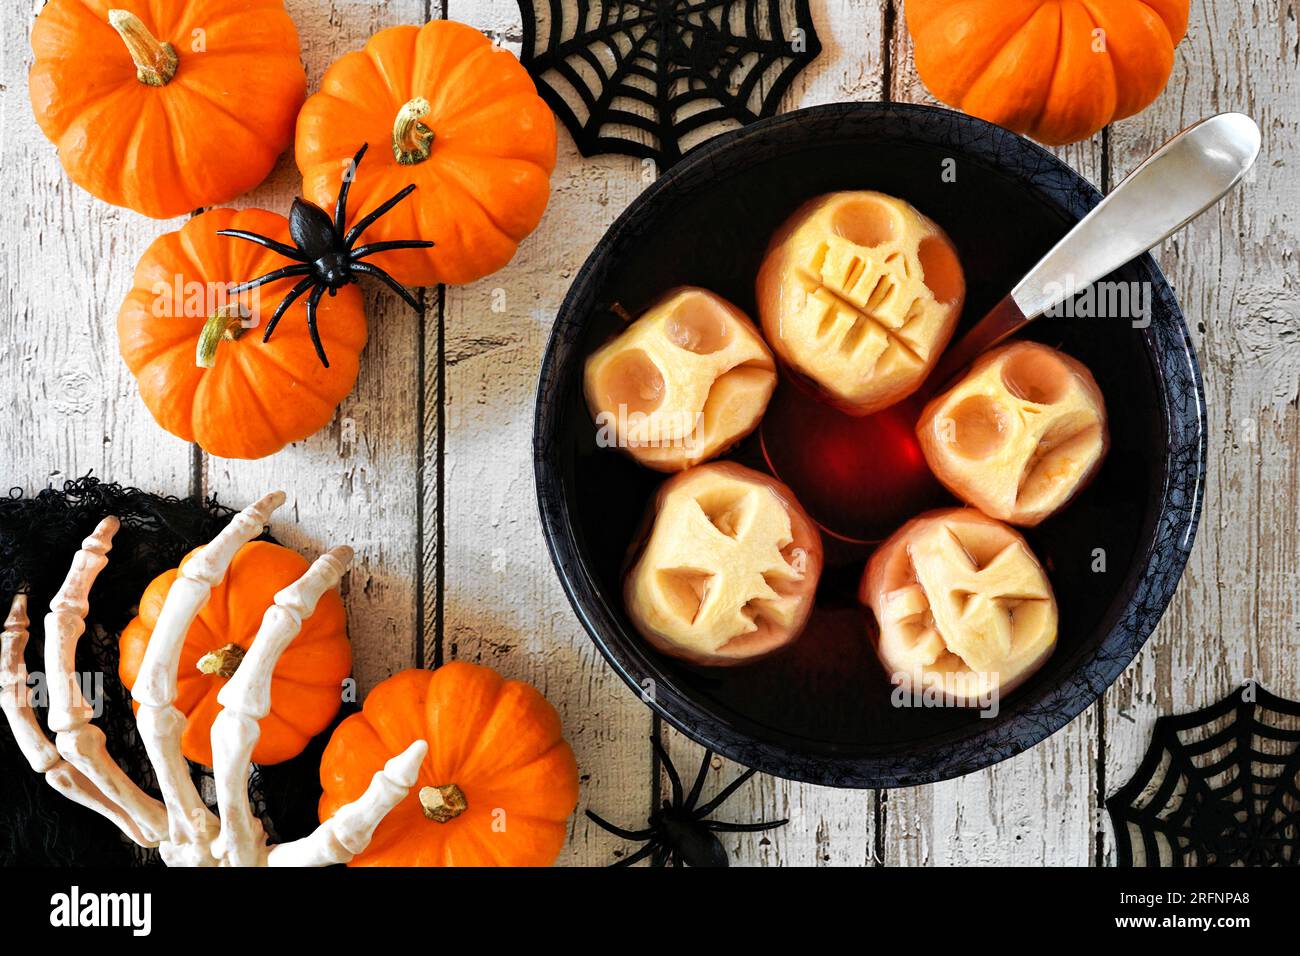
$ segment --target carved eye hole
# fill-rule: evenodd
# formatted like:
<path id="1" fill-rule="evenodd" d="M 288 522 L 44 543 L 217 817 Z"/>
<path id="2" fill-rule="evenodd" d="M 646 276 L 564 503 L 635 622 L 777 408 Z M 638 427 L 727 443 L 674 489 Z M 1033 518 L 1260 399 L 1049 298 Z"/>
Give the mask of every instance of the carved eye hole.
<path id="1" fill-rule="evenodd" d="M 721 532 L 731 538 L 739 538 L 743 529 L 744 520 L 749 510 L 747 494 L 737 493 L 728 489 L 717 489 L 705 493 L 696 498 L 697 502 L 710 522 Z"/>
<path id="2" fill-rule="evenodd" d="M 870 199 L 858 199 L 842 203 L 834 212 L 831 227 L 836 235 L 858 246 L 868 248 L 881 245 L 894 239 L 896 231 L 896 219 L 894 213 L 883 203 Z"/>
<path id="3" fill-rule="evenodd" d="M 650 414 L 662 403 L 665 393 L 665 382 L 662 374 L 651 358 L 642 349 L 631 349 L 617 355 L 609 361 L 601 373 L 600 392 L 604 397 L 604 406 L 611 410 L 625 407 L 629 413 Z"/>
<path id="4" fill-rule="evenodd" d="M 669 605 L 669 610 L 685 622 L 693 623 L 697 617 L 706 597 L 713 574 L 689 568 L 677 568 L 659 570 L 660 585 Z"/>
<path id="5" fill-rule="evenodd" d="M 935 421 L 935 427 L 944 430 L 947 443 L 955 452 L 969 459 L 983 459 L 994 453 L 1007 439 L 1004 414 L 1000 405 L 987 395 L 972 395 L 959 403 L 945 418 L 941 417 Z"/>
<path id="6" fill-rule="evenodd" d="M 1017 350 L 1005 360 L 1002 372 L 1003 383 L 1010 393 L 1019 398 L 1037 404 L 1053 404 L 1063 398 L 1069 386 L 1070 374 L 1063 362 L 1049 352 L 1033 348 Z"/>
<path id="7" fill-rule="evenodd" d="M 665 334 L 671 342 L 681 348 L 699 354 L 709 354 L 719 351 L 728 344 L 731 334 L 730 324 L 722 310 L 702 296 L 691 295 L 683 298 L 665 324 Z"/>
<path id="8" fill-rule="evenodd" d="M 936 235 L 925 237 L 920 243 L 918 249 L 918 258 L 922 267 L 924 283 L 930 290 L 936 301 L 943 303 L 955 302 L 964 293 L 964 279 L 961 267 L 954 250 L 944 238 Z"/>

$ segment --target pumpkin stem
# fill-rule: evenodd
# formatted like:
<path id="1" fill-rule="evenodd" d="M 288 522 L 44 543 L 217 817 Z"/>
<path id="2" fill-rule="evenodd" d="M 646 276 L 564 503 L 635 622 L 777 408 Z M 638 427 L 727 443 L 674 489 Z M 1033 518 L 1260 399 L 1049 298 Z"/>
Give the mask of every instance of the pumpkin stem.
<path id="1" fill-rule="evenodd" d="M 196 366 L 207 369 L 214 367 L 217 350 L 221 341 L 235 341 L 241 336 L 244 330 L 238 305 L 226 305 L 216 310 L 207 320 L 201 331 L 196 348 Z"/>
<path id="2" fill-rule="evenodd" d="M 233 675 L 247 652 L 240 646 L 233 643 L 228 643 L 222 647 L 204 654 L 197 663 L 198 670 L 203 674 L 214 675 L 229 679 Z"/>
<path id="3" fill-rule="evenodd" d="M 113 9 L 108 12 L 108 22 L 121 36 L 137 68 L 137 78 L 143 84 L 159 87 L 164 86 L 173 78 L 178 68 L 179 60 L 176 50 L 171 44 L 157 40 L 139 18 L 129 11 Z"/>
<path id="4" fill-rule="evenodd" d="M 398 112 L 393 128 L 393 152 L 398 163 L 402 165 L 414 165 L 422 162 L 429 157 L 435 133 L 420 121 L 431 109 L 430 105 L 424 97 L 416 97 L 407 102 Z"/>
<path id="5" fill-rule="evenodd" d="M 447 823 L 468 809 L 468 803 L 462 790 L 455 783 L 436 787 L 423 787 L 417 795 L 426 818 L 439 823 Z"/>

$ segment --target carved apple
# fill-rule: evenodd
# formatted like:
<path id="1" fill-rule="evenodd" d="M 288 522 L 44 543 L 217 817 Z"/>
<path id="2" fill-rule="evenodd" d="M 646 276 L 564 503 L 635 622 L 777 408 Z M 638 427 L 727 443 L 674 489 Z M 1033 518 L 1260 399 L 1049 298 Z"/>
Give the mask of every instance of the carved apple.
<path id="1" fill-rule="evenodd" d="M 954 495 L 993 517 L 1023 526 L 1034 526 L 1064 506 L 1093 476 L 1103 460 L 1109 441 L 1103 396 L 1088 368 L 1069 356 L 1038 343 L 1020 341 L 982 356 L 952 389 L 932 400 L 923 411 L 916 428 L 920 444 L 932 472 Z"/>
<path id="2" fill-rule="evenodd" d="M 624 588 L 625 606 L 636 629 L 662 652 L 703 665 L 732 665 L 748 663 L 794 642 L 808 620 L 824 560 L 819 532 L 788 489 L 773 478 L 731 462 L 716 462 L 695 467 L 666 481 L 654 497 L 642 539 L 635 545 Z"/>
<path id="3" fill-rule="evenodd" d="M 776 385 L 775 359 L 751 320 L 732 303 L 702 288 L 684 287 L 671 292 L 586 360 L 584 394 L 598 429 L 598 443 L 622 448 L 644 465 L 662 471 L 679 471 L 723 453 L 756 428 Z"/>
<path id="4" fill-rule="evenodd" d="M 826 399 L 851 415 L 867 415 L 905 398 L 921 384 L 946 345 L 961 312 L 965 291 L 964 275 L 953 245 L 941 228 L 904 201 L 878 192 L 855 191 L 829 194 L 806 203 L 778 230 L 770 245 L 757 280 L 758 309 L 763 330 L 778 357 L 795 373 L 816 386 Z"/>
<path id="5" fill-rule="evenodd" d="M 915 690 L 933 688 L 941 690 L 945 700 L 962 705 L 977 703 L 989 693 L 1008 693 L 1035 672 L 1052 653 L 1057 638 L 1057 606 L 1050 583 L 1024 538 L 1016 530 L 973 509 L 946 509 L 925 513 L 904 525 L 876 550 L 863 573 L 859 597 L 874 613 L 878 626 L 875 642 L 879 659 L 893 682 Z"/>

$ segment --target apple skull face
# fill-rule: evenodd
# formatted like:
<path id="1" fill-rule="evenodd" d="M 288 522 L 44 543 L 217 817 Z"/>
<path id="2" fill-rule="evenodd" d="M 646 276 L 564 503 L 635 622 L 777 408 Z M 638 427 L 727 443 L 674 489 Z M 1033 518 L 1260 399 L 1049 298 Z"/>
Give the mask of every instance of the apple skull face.
<path id="1" fill-rule="evenodd" d="M 789 644 L 800 634 L 810 614 L 823 560 L 822 543 L 814 525 L 786 487 L 768 476 L 728 461 L 695 467 L 665 482 L 655 497 L 639 551 L 625 580 L 625 604 L 634 625 L 655 647 L 668 654 L 700 664 L 727 665 L 747 663 Z"/>
<path id="2" fill-rule="evenodd" d="M 917 424 L 918 439 L 931 470 L 957 497 L 996 518 L 1024 526 L 1034 526 L 1064 506 L 1100 467 L 1109 443 L 1104 399 L 1092 375 L 1081 363 L 1047 346 L 1023 341 L 983 355 L 951 390 L 929 402 Z"/>
<path id="3" fill-rule="evenodd" d="M 879 192 L 859 191 L 828 194 L 805 204 L 776 232 L 757 279 L 757 299 L 763 330 L 780 358 L 797 374 L 815 384 L 828 400 L 851 415 L 866 415 L 903 399 L 920 385 L 946 346 L 961 312 L 965 291 L 963 271 L 947 234 L 908 203 Z"/>
<path id="4" fill-rule="evenodd" d="M 621 333 L 590 356 L 585 365 L 584 390 L 589 408 L 598 428 L 598 443 L 623 448 L 642 464 L 661 471 L 677 471 L 719 455 L 752 431 L 757 425 L 776 385 L 775 361 L 754 324 L 734 305 L 705 289 L 686 287 L 673 291 Z"/>
<path id="5" fill-rule="evenodd" d="M 1057 635 L 1057 606 L 1050 583 L 1024 538 L 1013 529 L 972 509 L 946 509 L 927 513 L 911 520 L 879 547 L 868 564 L 861 583 L 860 599 L 873 610 L 879 628 L 875 647 L 882 663 L 896 685 L 940 689 L 946 700 L 964 705 L 978 702 L 989 693 L 1007 693 L 1038 669 L 1054 649 Z"/>

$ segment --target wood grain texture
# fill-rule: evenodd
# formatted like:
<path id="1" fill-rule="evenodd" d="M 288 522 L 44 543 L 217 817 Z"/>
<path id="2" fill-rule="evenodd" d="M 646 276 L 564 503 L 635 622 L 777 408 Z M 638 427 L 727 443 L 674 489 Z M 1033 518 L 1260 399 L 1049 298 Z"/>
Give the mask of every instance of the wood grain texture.
<path id="1" fill-rule="evenodd" d="M 1233 109 L 1250 114 L 1263 130 L 1263 154 L 1248 182 L 1219 206 L 1166 243 L 1157 257 L 1179 298 L 1199 354 L 1208 402 L 1209 466 L 1202 522 L 1191 559 L 1172 607 L 1146 649 L 1104 697 L 1104 792 L 1111 794 L 1130 779 L 1149 743 L 1153 721 L 1161 714 L 1189 711 L 1219 700 L 1251 678 L 1284 697 L 1300 694 L 1299 543 L 1296 538 L 1300 431 L 1300 301 L 1295 270 L 1300 233 L 1300 186 L 1295 167 L 1300 151 L 1296 88 L 1300 59 L 1295 5 L 1264 0 L 1230 2 L 1193 2 L 1190 32 L 1180 51 L 1168 92 L 1151 109 L 1112 128 L 1114 170 L 1122 175 L 1176 131 L 1208 115 Z M 1114 844 L 1107 819 L 1103 859 L 1114 862 Z"/>
<path id="2" fill-rule="evenodd" d="M 616 155 L 582 160 L 562 127 L 547 216 L 505 269 L 472 285 L 446 289 L 444 363 L 445 457 L 443 467 L 444 583 L 440 647 L 428 647 L 425 656 L 475 661 L 536 685 L 558 709 L 582 773 L 582 792 L 569 843 L 560 862 L 598 864 L 612 859 L 622 843 L 588 822 L 581 812 L 588 805 L 613 822 L 644 819 L 650 805 L 650 713 L 606 664 L 577 621 L 561 589 L 542 538 L 533 482 L 532 429 L 537 377 L 547 337 L 570 280 L 610 223 L 650 180 L 639 160 Z M 487 31 L 517 53 L 520 35 L 519 12 L 513 0 L 451 0 L 448 16 Z"/>
<path id="3" fill-rule="evenodd" d="M 887 865 L 1012 865 L 1041 864 L 1086 865 L 1095 851 L 1097 706 L 1093 707 L 1060 731 L 1027 752 L 984 771 L 955 780 L 888 792 L 883 803 L 884 858 Z M 938 104 L 918 79 L 912 60 L 912 47 L 900 0 L 894 0 L 891 22 L 890 97 L 893 101 Z M 1055 151 L 1062 159 L 1099 187 L 1104 185 L 1105 155 L 1103 135 L 1099 134 L 1091 140 Z"/>
<path id="4" fill-rule="evenodd" d="M 27 74 L 33 60 L 28 35 L 41 2 L 24 0 L 0 23 L 0 163 L 6 171 L 6 198 L 0 206 L 0 269 L 0 306 L 7 320 L 0 344 L 0 456 L 4 487 L 19 486 L 29 493 L 92 471 L 103 480 L 136 481 L 166 493 L 187 492 L 190 468 L 189 446 L 160 431 L 138 396 L 134 381 L 119 357 L 115 327 L 117 311 L 129 287 L 136 259 L 159 232 L 179 226 L 183 220 L 162 223 L 100 202 L 67 180 L 54 148 L 36 126 L 27 92 Z"/>
<path id="5" fill-rule="evenodd" d="M 536 376 L 549 329 L 572 276 L 613 219 L 653 179 L 654 169 L 626 156 L 580 157 L 562 128 L 549 213 L 506 270 L 467 287 L 425 290 L 422 321 L 385 292 L 368 291 L 371 334 L 358 383 L 326 430 L 260 463 L 211 460 L 156 427 L 117 353 L 114 319 L 137 258 L 154 237 L 184 221 L 158 222 L 100 203 L 71 184 L 31 116 L 26 94 L 30 27 L 41 0 L 20 0 L 21 10 L 0 25 L 0 153 L 12 194 L 0 208 L 3 243 L 0 303 L 9 322 L 0 337 L 0 480 L 29 491 L 86 472 L 164 492 L 213 492 L 236 507 L 277 486 L 291 497 L 274 530 L 288 544 L 311 554 L 338 542 L 355 546 L 358 558 L 344 585 L 361 693 L 397 669 L 455 659 L 478 661 L 536 685 L 558 708 L 582 770 L 583 790 L 562 863 L 599 865 L 626 847 L 580 815 L 588 805 L 617 823 L 636 824 L 669 791 L 649 746 L 651 714 L 596 653 L 560 589 L 542 540 L 533 490 L 531 445 Z M 728 835 L 724 840 L 734 865 L 1082 864 L 1112 860 L 1113 844 L 1098 808 L 1136 767 L 1157 714 L 1203 706 L 1250 676 L 1289 697 L 1300 691 L 1298 484 L 1300 360 L 1296 258 L 1300 188 L 1293 167 L 1300 149 L 1295 93 L 1300 53 L 1295 4 L 1273 0 L 1197 0 L 1169 90 L 1150 110 L 1060 154 L 1093 182 L 1109 186 L 1186 123 L 1226 108 L 1251 112 L 1265 130 L 1265 154 L 1252 183 L 1158 254 L 1187 314 L 1205 371 L 1211 440 L 1204 523 L 1180 593 L 1155 638 L 1101 702 L 1034 750 L 963 780 L 887 793 L 836 791 L 758 776 L 716 813 L 724 820 L 790 818 L 789 826 L 765 835 Z M 838 100 L 932 101 L 915 76 L 900 0 L 811 0 L 824 52 L 787 93 L 782 109 Z M 311 92 L 330 62 L 383 27 L 443 15 L 472 24 L 516 50 L 522 34 L 515 0 L 286 0 L 300 33 Z M 284 156 L 267 183 L 235 204 L 285 211 L 300 185 L 291 156 Z M 664 732 L 673 760 L 689 778 L 702 750 L 677 733 Z M 715 757 L 705 793 L 724 787 L 740 768 Z"/>

